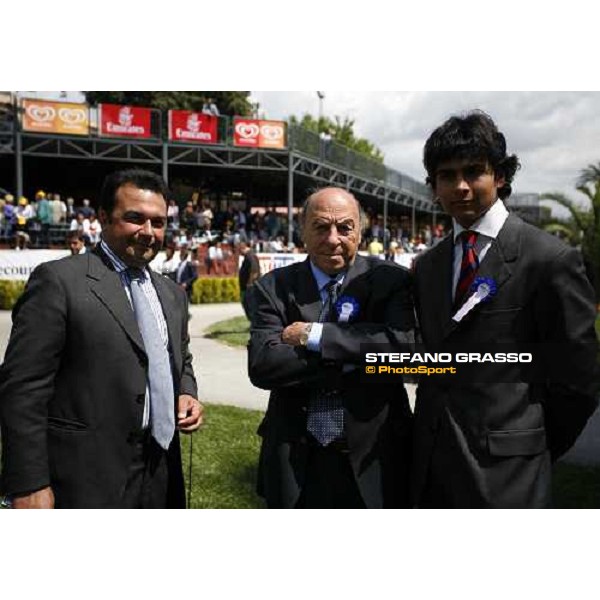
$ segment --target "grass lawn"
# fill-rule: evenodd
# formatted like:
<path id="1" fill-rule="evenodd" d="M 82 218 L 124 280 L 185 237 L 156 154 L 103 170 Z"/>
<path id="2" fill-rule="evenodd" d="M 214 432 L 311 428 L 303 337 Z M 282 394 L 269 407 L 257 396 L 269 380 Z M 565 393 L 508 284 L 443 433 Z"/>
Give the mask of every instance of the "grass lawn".
<path id="1" fill-rule="evenodd" d="M 205 407 L 205 423 L 199 431 L 193 434 L 192 489 L 190 508 L 263 508 L 263 501 L 255 494 L 257 464 L 260 438 L 255 434 L 262 417 L 263 412 L 210 404 Z M 182 451 L 187 494 L 188 485 L 190 436 L 182 435 Z"/>
<path id="2" fill-rule="evenodd" d="M 228 345 L 245 347 L 249 339 L 249 331 L 250 323 L 246 317 L 242 316 L 218 322 L 213 324 L 207 328 L 205 337 L 219 341 Z"/>
<path id="3" fill-rule="evenodd" d="M 259 439 L 255 432 L 262 417 L 262 412 L 210 404 L 205 409 L 205 426 L 193 435 L 193 459 L 191 508 L 264 508 L 264 502 L 255 494 L 256 474 L 259 446 Z M 560 463 L 554 467 L 553 495 L 555 508 L 600 508 L 600 467 L 583 467 Z M 189 469 L 190 436 L 181 436 L 184 471 L 186 482 L 186 495 Z"/>

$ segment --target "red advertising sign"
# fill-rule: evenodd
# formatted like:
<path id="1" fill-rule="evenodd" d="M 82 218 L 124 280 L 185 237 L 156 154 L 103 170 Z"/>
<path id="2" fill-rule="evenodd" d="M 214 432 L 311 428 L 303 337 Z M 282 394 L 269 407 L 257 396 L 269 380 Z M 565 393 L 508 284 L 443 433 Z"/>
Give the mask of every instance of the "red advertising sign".
<path id="1" fill-rule="evenodd" d="M 169 134 L 169 139 L 175 141 L 180 141 L 213 144 L 218 142 L 218 117 L 213 115 L 209 115 L 191 111 L 179 110 L 169 110 L 168 116 Z"/>
<path id="2" fill-rule="evenodd" d="M 148 138 L 152 137 L 151 132 L 151 109 L 137 107 L 106 104 L 99 104 L 99 134 L 103 136 L 118 137 L 125 137 Z"/>
<path id="3" fill-rule="evenodd" d="M 285 130 L 286 124 L 282 121 L 270 121 L 250 119 L 245 119 L 237 116 L 234 120 L 234 146 L 258 148 L 273 148 L 280 149 L 285 148 Z"/>

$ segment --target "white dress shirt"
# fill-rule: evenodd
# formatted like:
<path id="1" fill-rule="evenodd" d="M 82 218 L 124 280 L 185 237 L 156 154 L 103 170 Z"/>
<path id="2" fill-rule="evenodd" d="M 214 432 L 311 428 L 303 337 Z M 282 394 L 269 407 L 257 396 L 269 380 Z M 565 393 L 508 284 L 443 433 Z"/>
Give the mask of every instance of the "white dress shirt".
<path id="1" fill-rule="evenodd" d="M 477 232 L 477 239 L 475 245 L 475 250 L 480 264 L 494 241 L 497 237 L 509 214 L 508 211 L 502 201 L 498 199 L 475 223 L 468 228 L 469 231 Z M 452 296 L 454 300 L 456 289 L 460 275 L 462 258 L 462 243 L 459 237 L 461 233 L 467 229 L 463 227 L 453 218 L 454 253 L 453 268 L 453 279 Z"/>

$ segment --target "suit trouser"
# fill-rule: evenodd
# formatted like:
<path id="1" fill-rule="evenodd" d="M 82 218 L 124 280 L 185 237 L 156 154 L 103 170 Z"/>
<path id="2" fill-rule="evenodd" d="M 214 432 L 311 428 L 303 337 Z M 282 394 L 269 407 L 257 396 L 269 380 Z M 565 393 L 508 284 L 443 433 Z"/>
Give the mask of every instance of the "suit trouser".
<path id="1" fill-rule="evenodd" d="M 358 487 L 350 462 L 348 452 L 332 446 L 323 447 L 313 444 L 309 449 L 306 470 L 306 479 L 299 499 L 295 508 L 366 508 Z"/>
<path id="2" fill-rule="evenodd" d="M 167 452 L 158 445 L 147 431 L 134 442 L 134 457 L 129 469 L 128 478 L 122 502 L 122 508 L 166 508 L 169 477 Z"/>

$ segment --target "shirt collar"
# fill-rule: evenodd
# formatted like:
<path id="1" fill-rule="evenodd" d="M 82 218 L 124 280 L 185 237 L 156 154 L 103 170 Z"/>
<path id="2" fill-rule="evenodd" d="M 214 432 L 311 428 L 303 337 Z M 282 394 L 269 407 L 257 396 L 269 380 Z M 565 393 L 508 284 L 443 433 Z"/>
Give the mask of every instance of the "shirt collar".
<path id="1" fill-rule="evenodd" d="M 120 274 L 128 269 L 127 265 L 120 259 L 108 245 L 102 237 L 100 241 L 100 246 L 102 250 L 107 256 L 114 267 L 116 272 Z M 146 267 L 141 270 L 145 278 L 147 269 Z"/>
<path id="2" fill-rule="evenodd" d="M 328 275 L 321 270 L 310 260 L 310 266 L 318 287 L 320 293 L 326 285 L 332 280 L 330 279 L 335 279 L 339 283 L 343 283 L 346 274 L 346 270 L 334 276 Z"/>
<path id="3" fill-rule="evenodd" d="M 496 239 L 509 214 L 502 200 L 497 199 L 491 207 L 474 223 L 467 230 L 474 231 L 489 238 Z M 453 232 L 454 242 L 456 243 L 458 236 L 467 229 L 461 226 L 457 221 L 453 219 Z"/>

